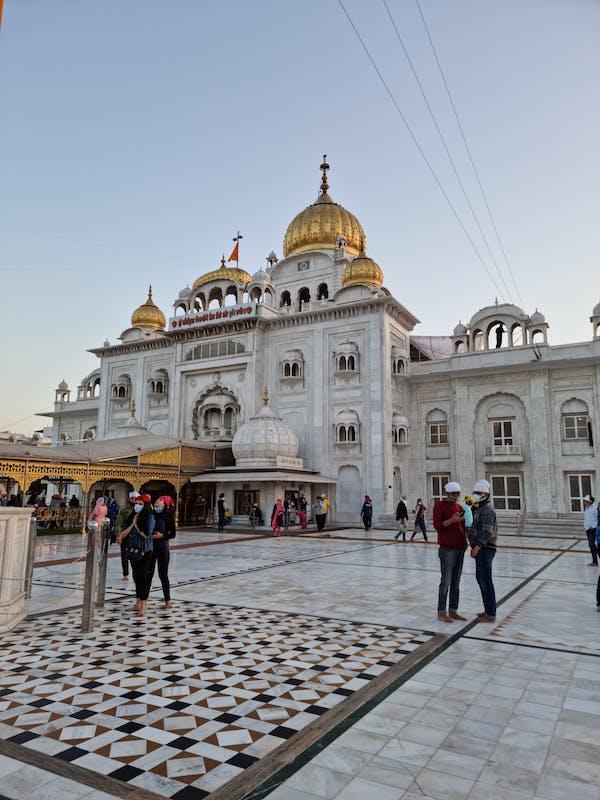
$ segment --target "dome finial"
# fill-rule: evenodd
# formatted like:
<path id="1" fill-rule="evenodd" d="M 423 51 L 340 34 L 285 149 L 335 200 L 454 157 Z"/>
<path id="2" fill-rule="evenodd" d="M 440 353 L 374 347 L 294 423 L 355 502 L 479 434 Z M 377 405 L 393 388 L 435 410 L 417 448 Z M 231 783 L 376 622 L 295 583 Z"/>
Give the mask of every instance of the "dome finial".
<path id="1" fill-rule="evenodd" d="M 221 269 L 225 269 L 226 267 L 225 257 L 223 253 L 221 261 Z"/>
<path id="2" fill-rule="evenodd" d="M 365 237 L 363 234 L 360 238 L 359 247 L 359 256 L 366 256 L 365 244 L 366 242 Z"/>
<path id="3" fill-rule="evenodd" d="M 152 301 L 152 287 L 150 283 L 148 293 L 148 300 Z"/>
<path id="4" fill-rule="evenodd" d="M 263 402 L 265 406 L 269 406 L 269 394 L 268 387 L 266 386 L 264 387 L 263 398 Z"/>
<path id="5" fill-rule="evenodd" d="M 323 156 L 323 161 L 320 167 L 321 171 L 322 171 L 321 194 L 326 194 L 329 187 L 327 180 L 327 172 L 330 168 L 330 167 L 326 160 L 327 158 L 326 153 Z"/>

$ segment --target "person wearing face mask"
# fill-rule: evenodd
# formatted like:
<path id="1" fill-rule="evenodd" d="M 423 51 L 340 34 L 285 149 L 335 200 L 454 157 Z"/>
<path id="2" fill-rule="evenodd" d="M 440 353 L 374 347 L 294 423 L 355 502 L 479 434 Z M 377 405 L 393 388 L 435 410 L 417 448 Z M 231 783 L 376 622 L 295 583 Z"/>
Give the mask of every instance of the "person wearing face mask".
<path id="1" fill-rule="evenodd" d="M 488 623 L 494 622 L 496 617 L 496 601 L 495 590 L 492 578 L 492 563 L 496 553 L 497 529 L 496 512 L 490 500 L 490 483 L 484 479 L 476 482 L 472 496 L 473 502 L 476 507 L 472 526 L 469 531 L 468 536 L 471 547 L 471 555 L 476 561 L 476 579 L 481 592 L 484 607 L 484 611 L 478 614 L 478 621 Z"/>
<path id="2" fill-rule="evenodd" d="M 148 574 L 148 592 L 150 590 L 156 566 L 158 563 L 158 574 L 161 582 L 165 606 L 168 610 L 173 607 L 170 594 L 170 585 L 168 571 L 170 556 L 169 543 L 176 535 L 175 523 L 173 514 L 174 502 L 170 496 L 165 495 L 158 498 L 154 503 L 155 527 L 152 535 L 153 541 L 153 549 Z"/>
<path id="3" fill-rule="evenodd" d="M 446 496 L 436 502 L 433 511 L 433 524 L 438 534 L 439 553 L 441 576 L 438 593 L 438 620 L 451 624 L 455 620 L 467 620 L 458 613 L 459 601 L 459 587 L 467 541 L 465 533 L 465 512 L 459 501 L 461 490 L 460 485 L 456 482 L 451 481 L 446 484 L 444 488 Z M 445 609 L 449 594 L 448 610 Z"/>
<path id="4" fill-rule="evenodd" d="M 155 519 L 152 509 L 150 495 L 140 494 L 135 498 L 133 509 L 126 521 L 126 526 L 120 533 L 116 540 L 119 545 L 134 530 L 145 543 L 145 549 L 143 557 L 139 560 L 131 563 L 131 567 L 136 590 L 136 611 L 139 616 L 145 616 L 149 591 L 148 572 L 152 556 L 153 542 L 152 536 L 155 524 Z"/>

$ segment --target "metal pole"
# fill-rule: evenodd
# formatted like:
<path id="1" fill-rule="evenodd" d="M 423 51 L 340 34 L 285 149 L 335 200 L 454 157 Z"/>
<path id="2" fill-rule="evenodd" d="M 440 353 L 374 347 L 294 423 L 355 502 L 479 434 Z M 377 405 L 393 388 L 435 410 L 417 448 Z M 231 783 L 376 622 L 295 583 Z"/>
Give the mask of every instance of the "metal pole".
<path id="1" fill-rule="evenodd" d="M 30 599 L 32 595 L 32 586 L 33 568 L 35 549 L 35 545 L 37 533 L 37 518 L 32 514 L 30 525 L 28 544 L 25 583 L 25 595 L 26 599 Z"/>
<path id="2" fill-rule="evenodd" d="M 107 557 L 110 538 L 110 520 L 107 517 L 103 522 L 101 534 L 101 550 L 99 562 L 96 601 L 96 607 L 103 608 L 105 604 L 106 576 L 107 572 Z"/>
<path id="3" fill-rule="evenodd" d="M 94 625 L 94 596 L 97 579 L 101 532 L 99 532 L 97 521 L 92 521 L 88 524 L 89 530 L 87 545 L 86 568 L 84 582 L 84 589 L 81 632 L 85 633 L 92 632 Z"/>

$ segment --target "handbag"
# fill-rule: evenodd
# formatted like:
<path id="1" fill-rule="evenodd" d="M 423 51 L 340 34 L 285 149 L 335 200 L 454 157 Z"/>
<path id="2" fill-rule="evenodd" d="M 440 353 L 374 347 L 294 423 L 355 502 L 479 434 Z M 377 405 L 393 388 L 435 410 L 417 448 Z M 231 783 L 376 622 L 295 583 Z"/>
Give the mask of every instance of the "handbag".
<path id="1" fill-rule="evenodd" d="M 402 534 L 406 534 L 407 532 L 407 527 L 406 523 L 402 520 L 401 519 L 398 523 L 398 532 Z"/>
<path id="2" fill-rule="evenodd" d="M 124 551 L 125 558 L 132 563 L 135 563 L 139 561 L 144 557 L 146 550 L 145 540 L 141 537 L 136 528 L 133 528 L 131 532 L 127 535 Z"/>

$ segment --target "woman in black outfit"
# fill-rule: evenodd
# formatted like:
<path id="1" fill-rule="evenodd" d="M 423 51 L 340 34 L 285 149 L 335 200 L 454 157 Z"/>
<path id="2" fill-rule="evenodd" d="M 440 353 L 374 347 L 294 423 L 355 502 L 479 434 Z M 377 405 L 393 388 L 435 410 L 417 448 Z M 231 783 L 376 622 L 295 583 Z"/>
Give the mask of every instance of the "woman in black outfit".
<path id="1" fill-rule="evenodd" d="M 153 579 L 156 565 L 158 562 L 158 574 L 161 582 L 166 609 L 173 607 L 170 595 L 170 584 L 168 574 L 168 569 L 170 557 L 169 542 L 176 534 L 175 522 L 171 509 L 174 505 L 173 499 L 168 496 L 161 496 L 155 501 L 154 508 L 156 522 L 153 534 L 153 550 L 148 573 L 148 591 L 150 591 L 151 584 Z"/>
<path id="2" fill-rule="evenodd" d="M 125 527 L 116 539 L 118 544 L 135 529 L 145 543 L 146 548 L 143 556 L 140 560 L 131 563 L 132 570 L 136 591 L 136 611 L 138 616 L 145 616 L 149 589 L 148 572 L 151 564 L 153 543 L 152 536 L 155 524 L 155 518 L 152 512 L 151 500 L 150 496 L 141 494 L 137 497 L 132 511 L 125 522 Z"/>

